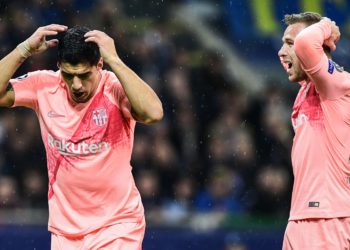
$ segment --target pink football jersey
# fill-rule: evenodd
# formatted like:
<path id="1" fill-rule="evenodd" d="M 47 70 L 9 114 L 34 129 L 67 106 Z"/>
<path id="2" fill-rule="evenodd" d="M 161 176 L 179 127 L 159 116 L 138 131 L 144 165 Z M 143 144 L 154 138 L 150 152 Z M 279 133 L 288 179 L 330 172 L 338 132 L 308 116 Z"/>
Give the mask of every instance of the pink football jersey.
<path id="1" fill-rule="evenodd" d="M 122 222 L 138 222 L 143 220 L 144 213 L 140 196 L 133 179 L 130 162 L 132 152 L 135 123 L 130 113 L 130 104 L 118 79 L 112 72 L 101 70 L 102 77 L 95 95 L 86 103 L 73 104 L 68 98 L 68 90 L 60 75 L 60 71 L 36 71 L 19 78 L 11 80 L 15 94 L 15 106 L 24 106 L 34 109 L 39 119 L 42 137 L 46 150 L 49 184 L 48 196 L 49 200 L 49 231 L 59 235 L 74 236 L 79 236 L 107 226 Z"/>
<path id="2" fill-rule="evenodd" d="M 290 220 L 296 220 L 310 218 L 325 218 L 350 217 L 350 75 L 325 55 L 322 45 L 325 39 L 329 38 L 332 29 L 328 23 L 321 21 L 302 30 L 297 36 L 294 44 L 296 53 L 310 80 L 303 83 L 295 102 L 291 118 L 295 133 L 292 151 L 292 161 L 294 176 L 294 183 L 290 216 Z"/>

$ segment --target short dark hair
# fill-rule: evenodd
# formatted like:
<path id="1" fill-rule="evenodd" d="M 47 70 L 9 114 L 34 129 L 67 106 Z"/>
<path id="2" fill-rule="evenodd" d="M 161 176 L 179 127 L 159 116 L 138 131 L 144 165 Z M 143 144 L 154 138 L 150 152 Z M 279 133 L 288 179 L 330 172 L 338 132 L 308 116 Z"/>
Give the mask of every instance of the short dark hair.
<path id="1" fill-rule="evenodd" d="M 97 64 L 101 56 L 99 50 L 98 45 L 93 42 L 85 42 L 84 34 L 91 30 L 86 27 L 76 26 L 71 28 L 66 31 L 59 34 L 58 39 L 59 40 L 58 47 L 58 62 L 62 63 L 63 62 L 69 63 L 73 65 L 76 65 L 80 63 L 88 63 L 92 66 Z"/>
<path id="2" fill-rule="evenodd" d="M 285 24 L 289 25 L 297 23 L 304 23 L 308 26 L 309 26 L 320 21 L 321 21 L 322 17 L 320 14 L 313 12 L 303 12 L 305 13 L 293 14 L 289 14 L 285 15 L 283 20 Z"/>
<path id="3" fill-rule="evenodd" d="M 322 16 L 318 13 L 312 12 L 302 12 L 304 13 L 292 14 L 287 14 L 285 15 L 283 20 L 286 25 L 291 25 L 297 23 L 303 23 L 309 26 L 322 20 Z M 330 54 L 331 51 L 329 47 L 324 45 L 323 47 L 324 51 L 328 54 Z"/>

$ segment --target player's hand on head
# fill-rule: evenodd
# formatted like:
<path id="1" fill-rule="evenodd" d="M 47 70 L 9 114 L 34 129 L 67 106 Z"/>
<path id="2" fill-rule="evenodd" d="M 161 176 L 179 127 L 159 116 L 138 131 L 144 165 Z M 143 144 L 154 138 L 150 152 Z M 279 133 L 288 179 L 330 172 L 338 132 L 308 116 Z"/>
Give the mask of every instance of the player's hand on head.
<path id="1" fill-rule="evenodd" d="M 114 40 L 104 32 L 97 30 L 93 30 L 88 32 L 85 34 L 85 42 L 93 42 L 97 44 L 99 48 L 101 56 L 106 63 L 108 64 L 114 60 L 119 60 L 119 57 L 116 51 Z"/>
<path id="2" fill-rule="evenodd" d="M 46 37 L 49 36 L 57 35 L 59 33 L 57 32 L 62 32 L 67 30 L 67 26 L 56 24 L 52 24 L 46 26 L 40 27 L 33 33 L 31 37 L 28 38 L 28 42 L 30 47 L 30 49 L 33 54 L 42 52 L 46 50 L 47 48 L 55 46 L 59 43 L 57 39 L 46 40 Z"/>
<path id="3" fill-rule="evenodd" d="M 332 51 L 336 50 L 336 44 L 340 39 L 341 34 L 339 28 L 336 24 L 336 22 L 326 17 L 323 17 L 321 21 L 329 23 L 331 26 L 331 33 L 330 37 L 326 40 L 325 39 L 324 44 L 328 46 L 331 50 Z"/>
<path id="4" fill-rule="evenodd" d="M 31 56 L 31 55 L 40 53 L 44 51 L 50 47 L 56 46 L 58 43 L 58 39 L 53 39 L 47 40 L 46 37 L 56 35 L 60 32 L 66 31 L 68 27 L 63 25 L 55 24 L 50 24 L 52 25 L 43 26 L 38 28 L 27 40 L 22 43 L 17 47 L 22 55 L 22 56 L 27 57 Z"/>

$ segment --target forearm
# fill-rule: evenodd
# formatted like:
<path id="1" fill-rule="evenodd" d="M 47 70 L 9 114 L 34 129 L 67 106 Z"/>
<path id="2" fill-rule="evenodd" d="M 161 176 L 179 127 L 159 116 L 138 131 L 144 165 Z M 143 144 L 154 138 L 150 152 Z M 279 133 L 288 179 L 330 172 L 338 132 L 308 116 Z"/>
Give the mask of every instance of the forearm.
<path id="1" fill-rule="evenodd" d="M 162 104 L 158 97 L 151 87 L 146 84 L 140 77 L 127 66 L 118 58 L 108 63 L 112 70 L 116 75 L 121 83 L 131 105 L 133 115 L 135 119 L 139 121 L 144 123 L 149 124 L 156 122 L 162 119 L 163 115 L 163 111 Z"/>
<path id="2" fill-rule="evenodd" d="M 23 63 L 25 59 L 20 53 L 17 48 L 16 48 L 1 60 L 0 61 L 0 95 L 2 96 L 6 93 L 6 89 L 8 85 L 9 80 L 11 79 L 16 71 L 22 63 Z"/>
<path id="3" fill-rule="evenodd" d="M 325 22 L 321 21 L 306 28 L 299 33 L 295 40 L 295 51 L 302 64 L 306 70 L 309 70 L 318 65 L 318 64 L 324 55 L 323 45 L 325 40 L 328 39 L 331 33 L 331 28 L 329 24 Z"/>

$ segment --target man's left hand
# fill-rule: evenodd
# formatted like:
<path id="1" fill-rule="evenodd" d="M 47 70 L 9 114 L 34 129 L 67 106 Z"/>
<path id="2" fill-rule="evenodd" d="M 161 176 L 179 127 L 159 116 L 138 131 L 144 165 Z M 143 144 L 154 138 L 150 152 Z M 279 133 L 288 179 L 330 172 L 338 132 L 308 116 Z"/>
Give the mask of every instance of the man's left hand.
<path id="1" fill-rule="evenodd" d="M 114 40 L 104 32 L 97 30 L 93 30 L 88 32 L 85 34 L 85 42 L 93 42 L 97 44 L 99 48 L 100 52 L 101 55 L 104 61 L 108 64 L 112 63 L 111 62 L 120 60 L 118 55 L 116 51 Z"/>

